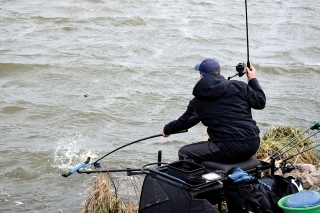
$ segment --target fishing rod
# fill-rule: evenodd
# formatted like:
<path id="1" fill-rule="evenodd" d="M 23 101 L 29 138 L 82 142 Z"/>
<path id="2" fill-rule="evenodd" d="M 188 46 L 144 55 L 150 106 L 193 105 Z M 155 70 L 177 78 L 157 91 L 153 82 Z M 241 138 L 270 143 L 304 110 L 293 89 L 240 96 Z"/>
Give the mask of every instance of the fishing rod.
<path id="1" fill-rule="evenodd" d="M 246 23 L 246 34 L 247 50 L 247 67 L 251 68 L 250 67 L 249 54 L 249 38 L 248 27 L 248 23 L 247 6 L 247 0 L 245 0 L 245 7 Z M 242 77 L 246 72 L 244 67 L 244 63 L 238 63 L 238 65 L 236 67 L 237 74 L 234 75 L 230 77 L 228 77 L 228 81 L 229 80 L 234 77 L 238 75 L 240 77 Z"/>
<path id="2" fill-rule="evenodd" d="M 288 173 L 295 169 L 295 168 L 293 164 L 287 165 L 286 165 L 288 160 L 289 160 L 296 156 L 301 155 L 301 154 L 313 149 L 319 146 L 320 146 L 320 144 L 318 144 L 314 146 L 302 151 L 295 154 L 291 155 L 286 158 L 282 160 L 279 161 L 281 162 L 278 162 L 280 166 L 279 166 L 282 171 L 283 174 Z"/>
<path id="3" fill-rule="evenodd" d="M 125 147 L 133 144 L 139 142 L 149 139 L 157 137 L 162 136 L 162 134 L 159 134 L 155 135 L 140 139 L 129 143 L 117 148 L 114 150 L 110 152 L 99 158 L 99 159 L 89 165 L 93 165 L 95 169 L 97 169 L 101 168 L 99 161 L 109 155 Z M 85 167 L 89 164 L 90 160 L 90 157 L 88 157 L 86 161 L 78 165 L 69 171 L 70 172 L 64 173 L 62 175 L 63 177 L 67 177 L 76 172 L 79 172 L 79 170 Z M 188 132 L 187 128 L 186 130 L 184 130 L 173 133 L 171 134 L 176 134 Z"/>
<path id="4" fill-rule="evenodd" d="M 127 174 L 127 176 L 129 176 L 141 174 L 146 174 L 146 170 L 145 172 L 142 168 L 128 168 L 124 169 L 119 169 L 107 170 L 109 169 L 101 170 L 90 170 L 76 171 L 79 173 L 84 173 L 88 174 L 97 173 L 105 173 L 122 172 L 126 172 Z M 162 155 L 162 151 L 160 150 L 158 150 L 158 159 L 157 163 L 152 163 L 154 164 L 158 164 L 158 168 L 159 167 L 163 164 L 161 161 Z M 166 162 L 165 164 L 167 164 Z"/>
<path id="5" fill-rule="evenodd" d="M 291 140 L 284 146 L 280 149 L 272 154 L 272 155 L 265 159 L 265 161 L 267 161 L 271 159 L 273 159 L 273 160 L 278 158 L 282 155 L 295 147 L 313 136 L 319 133 L 319 131 L 313 134 L 301 141 L 297 143 L 293 146 L 289 148 L 284 151 L 282 151 L 294 142 L 300 137 L 306 133 L 310 130 L 319 130 L 320 128 L 320 121 L 316 122 L 317 121 L 314 121 L 314 125 L 310 127 L 300 134 Z"/>
<path id="6" fill-rule="evenodd" d="M 247 46 L 247 67 L 251 68 L 250 67 L 249 54 L 249 43 L 248 28 L 248 22 L 247 7 L 247 0 L 245 0 L 245 4 L 246 18 L 246 30 Z"/>
<path id="7" fill-rule="evenodd" d="M 84 173 L 88 174 L 97 173 L 105 173 L 122 172 L 126 172 L 128 177 L 129 176 L 140 174 L 146 174 L 146 172 L 141 168 L 127 168 L 125 169 L 119 169 L 107 170 L 109 169 L 101 170 L 90 170 L 78 171 L 78 173 Z M 157 163 L 159 167 L 165 163 L 160 162 L 162 161 L 162 151 L 160 150 L 158 150 L 158 159 Z"/>
<path id="8" fill-rule="evenodd" d="M 296 156 L 300 155 L 301 154 L 317 147 L 320 146 L 320 144 L 318 144 L 314 146 L 302 151 L 295 154 L 291 155 L 288 157 L 280 161 L 282 162 L 280 163 L 285 162 Z"/>
<path id="9" fill-rule="evenodd" d="M 77 173 L 83 173 L 87 174 L 98 173 L 105 173 L 122 172 L 127 172 L 127 176 L 129 176 L 139 174 L 144 174 L 141 170 L 141 168 L 125 168 L 127 169 L 122 169 L 106 170 L 108 169 L 104 170 L 95 170 L 81 171 L 77 171 Z"/>
<path id="10" fill-rule="evenodd" d="M 155 135 L 141 139 L 131 142 L 120 147 L 106 154 L 94 162 L 93 164 L 95 168 L 100 168 L 100 164 L 97 162 L 109 155 L 116 151 L 125 147 L 141 141 L 157 137 L 162 136 L 162 134 L 158 134 L 156 135 Z M 183 131 L 179 131 L 172 134 L 176 134 L 188 132 L 188 130 L 181 130 Z"/>
<path id="11" fill-rule="evenodd" d="M 303 142 L 314 136 L 320 132 L 320 131 L 318 131 L 310 135 L 306 138 L 292 146 L 287 149 L 281 153 L 280 152 L 279 157 L 285 153 L 289 151 L 299 145 Z"/>

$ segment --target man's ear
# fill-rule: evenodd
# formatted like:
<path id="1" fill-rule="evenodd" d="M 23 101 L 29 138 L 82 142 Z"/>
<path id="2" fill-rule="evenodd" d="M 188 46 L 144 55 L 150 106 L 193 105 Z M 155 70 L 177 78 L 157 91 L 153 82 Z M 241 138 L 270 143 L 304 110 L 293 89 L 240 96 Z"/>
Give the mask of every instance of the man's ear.
<path id="1" fill-rule="evenodd" d="M 218 75 L 219 73 L 219 71 L 215 71 L 211 73 L 214 75 Z"/>

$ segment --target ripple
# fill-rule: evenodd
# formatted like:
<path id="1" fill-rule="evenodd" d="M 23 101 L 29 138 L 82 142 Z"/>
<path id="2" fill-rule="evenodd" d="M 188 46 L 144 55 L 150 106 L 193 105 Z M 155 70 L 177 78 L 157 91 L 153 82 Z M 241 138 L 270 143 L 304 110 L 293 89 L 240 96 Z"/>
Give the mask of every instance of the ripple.
<path id="1" fill-rule="evenodd" d="M 3 108 L 2 107 L 2 112 L 5 113 L 9 114 L 13 114 L 20 111 L 25 110 L 25 109 L 24 107 L 14 106 L 8 106 Z"/>

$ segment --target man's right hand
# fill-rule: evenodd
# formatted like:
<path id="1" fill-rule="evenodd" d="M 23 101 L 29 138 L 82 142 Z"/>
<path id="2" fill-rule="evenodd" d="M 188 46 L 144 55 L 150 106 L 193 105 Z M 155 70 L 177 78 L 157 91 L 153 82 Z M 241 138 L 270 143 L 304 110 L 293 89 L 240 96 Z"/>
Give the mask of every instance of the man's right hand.
<path id="1" fill-rule="evenodd" d="M 248 83 L 251 79 L 256 78 L 256 71 L 254 67 L 250 64 L 250 70 L 249 67 L 246 67 L 246 73 L 248 81 Z"/>

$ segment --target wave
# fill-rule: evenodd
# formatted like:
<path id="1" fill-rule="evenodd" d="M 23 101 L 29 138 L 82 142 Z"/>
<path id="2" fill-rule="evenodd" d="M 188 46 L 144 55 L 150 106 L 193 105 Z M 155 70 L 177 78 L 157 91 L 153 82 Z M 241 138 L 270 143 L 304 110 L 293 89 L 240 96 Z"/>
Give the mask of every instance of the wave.
<path id="1" fill-rule="evenodd" d="M 1 110 L 2 113 L 10 114 L 14 114 L 20 111 L 25 110 L 25 109 L 24 107 L 16 106 L 5 106 L 7 107 L 3 107 Z"/>
<path id="2" fill-rule="evenodd" d="M 39 62 L 38 64 L 32 63 L 0 63 L 0 65 L 1 71 L 0 76 L 5 73 L 17 72 L 17 71 L 21 72 L 22 71 L 26 71 L 31 69 L 44 68 L 48 68 L 52 66 L 48 63 L 40 64 Z"/>

